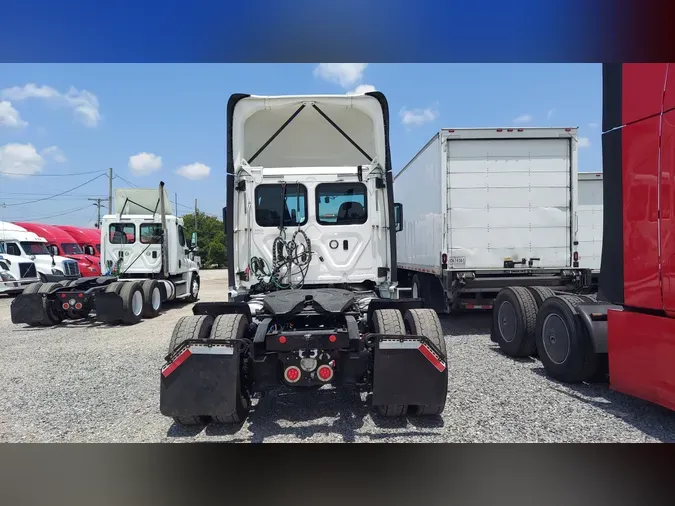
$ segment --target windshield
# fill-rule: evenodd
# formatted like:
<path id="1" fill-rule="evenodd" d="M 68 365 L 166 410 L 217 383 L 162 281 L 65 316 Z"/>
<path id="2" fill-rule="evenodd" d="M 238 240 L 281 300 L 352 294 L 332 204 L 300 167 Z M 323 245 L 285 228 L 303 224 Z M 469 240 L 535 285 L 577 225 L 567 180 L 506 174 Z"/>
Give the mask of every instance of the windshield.
<path id="1" fill-rule="evenodd" d="M 61 243 L 61 248 L 66 255 L 70 255 L 83 254 L 83 252 L 81 248 L 78 244 L 74 243 Z"/>
<path id="2" fill-rule="evenodd" d="M 27 255 L 50 255 L 45 243 L 39 242 L 20 242 L 21 246 L 24 251 Z"/>

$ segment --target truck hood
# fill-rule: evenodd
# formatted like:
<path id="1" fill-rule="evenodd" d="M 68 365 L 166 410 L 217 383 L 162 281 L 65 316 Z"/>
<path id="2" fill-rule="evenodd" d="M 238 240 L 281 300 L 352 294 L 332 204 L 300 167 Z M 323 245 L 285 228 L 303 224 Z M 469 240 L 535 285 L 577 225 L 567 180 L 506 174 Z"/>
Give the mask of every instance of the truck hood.
<path id="1" fill-rule="evenodd" d="M 385 168 L 387 155 L 385 133 L 385 118 L 380 100 L 373 94 L 359 95 L 332 95 L 267 97 L 259 96 L 238 96 L 233 106 L 231 128 L 228 132 L 231 137 L 231 155 L 235 167 L 239 167 L 244 161 L 252 166 L 284 168 L 289 167 L 343 167 L 377 163 Z"/>

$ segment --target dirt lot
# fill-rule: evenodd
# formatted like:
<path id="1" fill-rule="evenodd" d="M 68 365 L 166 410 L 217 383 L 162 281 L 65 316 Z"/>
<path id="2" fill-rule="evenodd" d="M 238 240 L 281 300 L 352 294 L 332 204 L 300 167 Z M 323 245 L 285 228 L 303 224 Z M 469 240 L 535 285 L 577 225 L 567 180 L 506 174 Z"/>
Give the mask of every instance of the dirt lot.
<path id="1" fill-rule="evenodd" d="M 9 310 L 11 299 L 0 297 L 0 407 L 0 442 L 155 442 L 162 441 L 311 442 L 376 441 L 399 442 L 518 442 L 535 441 L 558 442 L 616 442 L 675 441 L 675 414 L 656 406 L 612 392 L 606 385 L 565 386 L 545 378 L 540 362 L 533 360 L 514 361 L 502 355 L 488 337 L 488 314 L 442 318 L 449 352 L 449 396 L 444 416 L 430 419 L 385 420 L 377 417 L 360 396 L 334 390 L 303 394 L 281 391 L 259 401 L 245 424 L 237 430 L 214 425 L 185 432 L 159 413 L 159 372 L 174 324 L 183 315 L 191 314 L 191 305 L 174 304 L 162 316 L 131 327 L 107 326 L 88 321 L 39 330 L 11 324 Z M 224 300 L 227 285 L 225 271 L 203 271 L 201 299 L 205 301 Z"/>

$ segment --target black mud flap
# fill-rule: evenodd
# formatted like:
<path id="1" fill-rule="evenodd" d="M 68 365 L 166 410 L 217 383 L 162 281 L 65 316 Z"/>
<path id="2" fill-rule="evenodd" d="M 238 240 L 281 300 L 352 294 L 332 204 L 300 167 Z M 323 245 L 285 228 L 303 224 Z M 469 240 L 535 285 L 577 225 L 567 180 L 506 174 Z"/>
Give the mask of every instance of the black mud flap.
<path id="1" fill-rule="evenodd" d="M 22 324 L 37 325 L 43 320 L 44 314 L 44 294 L 20 294 L 11 302 L 10 310 L 12 323 L 17 324 Z"/>
<path id="2" fill-rule="evenodd" d="M 240 355 L 237 345 L 226 341 L 208 339 L 209 344 L 204 340 L 188 340 L 169 359 L 161 372 L 160 403 L 160 412 L 167 417 L 193 416 L 211 416 L 228 415 L 236 411 L 238 392 L 238 377 L 240 373 Z"/>
<path id="3" fill-rule="evenodd" d="M 440 351 L 424 336 L 377 335 L 374 352 L 372 404 L 377 405 L 444 405 L 447 394 L 448 373 L 447 368 L 447 357 L 441 356 Z"/>
<path id="4" fill-rule="evenodd" d="M 118 294 L 114 293 L 99 292 L 95 294 L 94 303 L 96 315 L 96 319 L 101 322 L 108 323 L 113 323 L 122 320 L 124 313 L 123 303 L 122 299 Z"/>

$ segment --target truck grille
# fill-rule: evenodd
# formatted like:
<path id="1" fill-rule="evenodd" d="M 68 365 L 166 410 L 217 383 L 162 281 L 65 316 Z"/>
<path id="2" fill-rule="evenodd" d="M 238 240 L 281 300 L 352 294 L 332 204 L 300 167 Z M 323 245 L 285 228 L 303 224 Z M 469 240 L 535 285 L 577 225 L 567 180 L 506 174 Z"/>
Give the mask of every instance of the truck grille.
<path id="1" fill-rule="evenodd" d="M 67 276 L 75 276 L 79 277 L 80 274 L 79 269 L 77 262 L 71 261 L 67 261 L 69 262 L 64 262 L 64 275 Z"/>
<path id="2" fill-rule="evenodd" d="M 19 263 L 19 270 L 20 278 L 36 278 L 37 276 L 36 268 L 34 263 Z"/>

